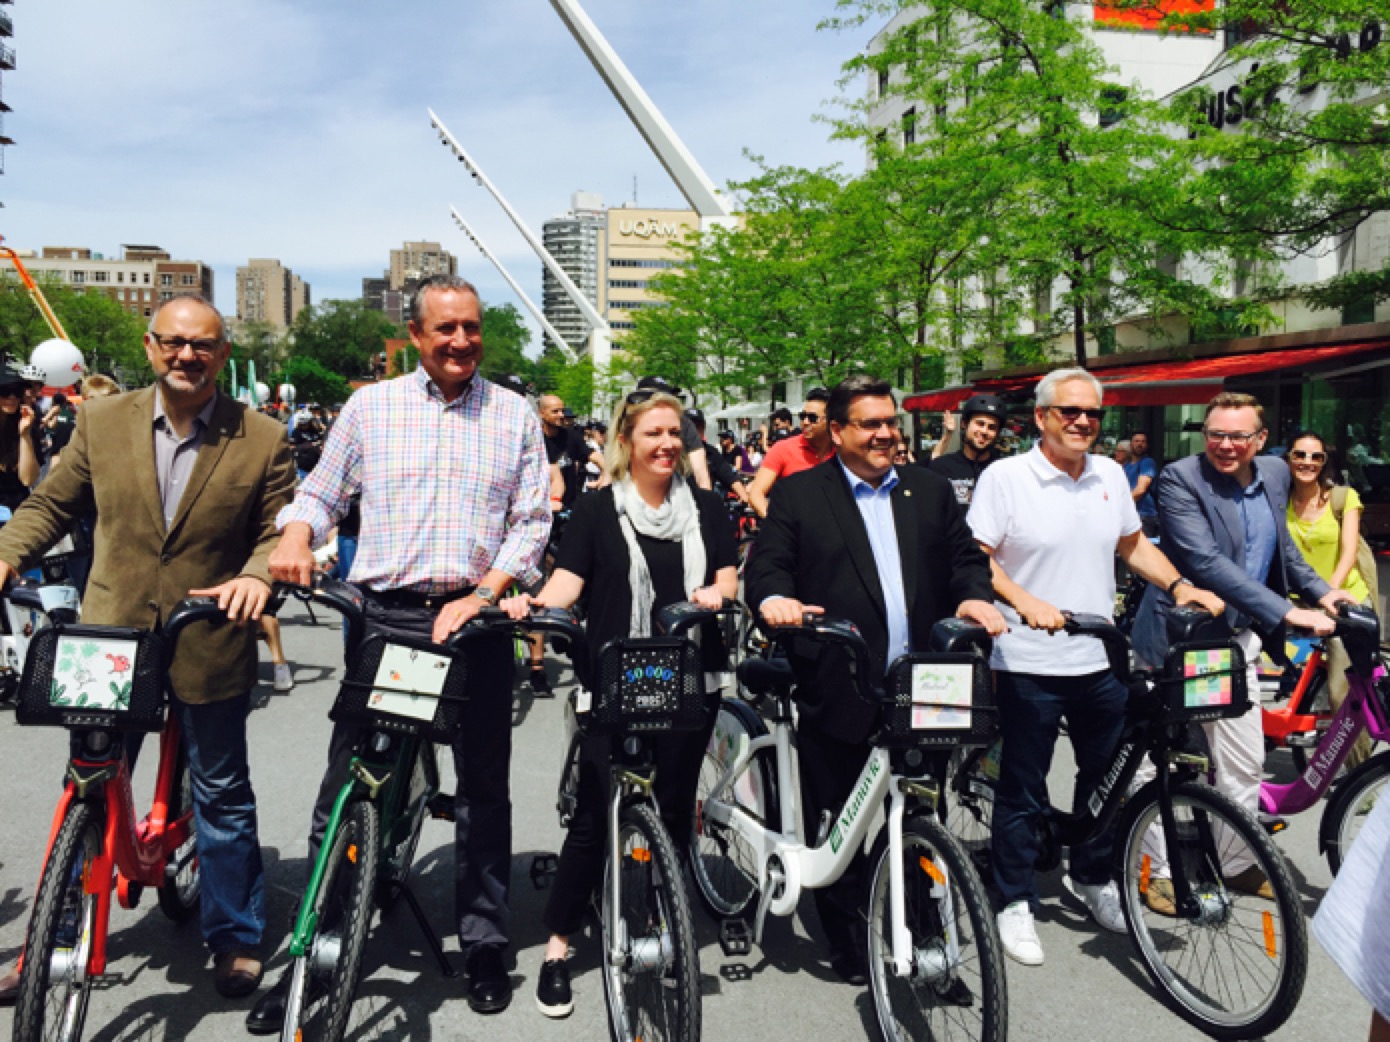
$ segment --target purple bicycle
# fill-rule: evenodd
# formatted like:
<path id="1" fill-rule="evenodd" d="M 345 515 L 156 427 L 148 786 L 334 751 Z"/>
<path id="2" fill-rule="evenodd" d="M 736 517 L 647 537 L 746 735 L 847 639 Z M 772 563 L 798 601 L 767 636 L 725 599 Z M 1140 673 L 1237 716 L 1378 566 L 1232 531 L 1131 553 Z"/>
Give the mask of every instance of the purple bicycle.
<path id="1" fill-rule="evenodd" d="M 1349 690 L 1345 700 L 1310 756 L 1305 771 L 1289 784 L 1263 783 L 1260 798 L 1262 812 L 1277 816 L 1297 814 L 1315 805 L 1331 788 L 1332 792 L 1320 824 L 1320 849 L 1326 855 L 1332 872 L 1337 873 L 1354 839 L 1390 777 L 1390 750 L 1376 755 L 1337 780 L 1338 769 L 1363 729 L 1376 741 L 1390 741 L 1390 680 L 1379 654 L 1379 621 L 1375 613 L 1363 607 L 1342 605 L 1335 635 L 1343 640 L 1352 666 L 1348 671 Z"/>

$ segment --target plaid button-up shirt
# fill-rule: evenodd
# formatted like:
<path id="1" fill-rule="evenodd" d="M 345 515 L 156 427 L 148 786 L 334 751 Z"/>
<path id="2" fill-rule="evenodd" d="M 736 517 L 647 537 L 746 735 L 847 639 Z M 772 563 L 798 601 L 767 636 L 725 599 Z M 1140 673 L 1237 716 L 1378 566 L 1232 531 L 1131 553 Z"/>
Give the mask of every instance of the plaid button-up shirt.
<path id="1" fill-rule="evenodd" d="M 410 375 L 360 389 L 348 400 L 330 433 L 320 461 L 276 520 L 280 529 L 295 521 L 310 524 L 317 545 L 348 511 L 354 494 L 361 494 L 361 531 L 350 580 L 371 589 L 441 593 L 479 582 L 492 566 L 526 583 L 535 581 L 551 524 L 548 471 L 540 421 L 525 399 L 477 376 L 459 398 L 447 403 L 422 367 Z"/>

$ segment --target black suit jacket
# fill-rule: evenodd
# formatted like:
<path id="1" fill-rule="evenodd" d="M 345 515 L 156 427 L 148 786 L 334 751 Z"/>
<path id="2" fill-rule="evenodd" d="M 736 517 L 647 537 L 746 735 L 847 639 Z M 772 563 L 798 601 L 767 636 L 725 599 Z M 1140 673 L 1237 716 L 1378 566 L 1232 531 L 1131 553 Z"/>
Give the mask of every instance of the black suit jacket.
<path id="1" fill-rule="evenodd" d="M 884 598 L 867 531 L 838 457 L 776 483 L 745 574 L 748 602 L 755 612 L 766 598 L 780 594 L 823 607 L 829 615 L 853 620 L 864 636 L 880 674 L 887 667 L 888 635 Z M 902 566 L 912 646 L 925 651 L 932 626 L 942 618 L 952 616 L 963 599 L 994 600 L 988 559 L 972 536 L 948 480 L 920 467 L 899 467 L 899 483 L 891 497 Z M 875 709 L 857 697 L 844 651 L 809 641 L 797 641 L 791 655 L 804 721 L 844 741 L 859 742 L 868 737 L 876 721 Z"/>

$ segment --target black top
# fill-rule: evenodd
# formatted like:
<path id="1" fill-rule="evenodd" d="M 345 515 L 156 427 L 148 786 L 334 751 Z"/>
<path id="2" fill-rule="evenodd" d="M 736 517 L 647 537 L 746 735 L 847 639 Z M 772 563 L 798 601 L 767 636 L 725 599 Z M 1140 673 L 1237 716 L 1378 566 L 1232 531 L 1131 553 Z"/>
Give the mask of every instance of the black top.
<path id="1" fill-rule="evenodd" d="M 994 452 L 987 453 L 984 457 L 978 460 L 973 460 L 967 457 L 963 450 L 947 454 L 929 461 L 925 464 L 930 470 L 943 476 L 951 483 L 958 503 L 964 507 L 970 505 L 973 495 L 973 490 L 983 471 L 1000 457 Z"/>
<path id="2" fill-rule="evenodd" d="M 580 476 L 581 470 L 591 454 L 581 432 L 571 427 L 558 427 L 554 434 L 543 433 L 547 454 L 548 463 L 559 466 L 564 482 L 563 504 L 565 508 L 571 507 L 578 495 L 583 483 Z"/>
<path id="3" fill-rule="evenodd" d="M 49 430 L 49 444 L 51 453 L 60 453 L 69 442 L 75 430 L 75 412 L 70 409 L 60 409 L 58 414 Z"/>
<path id="4" fill-rule="evenodd" d="M 632 595 L 629 579 L 629 557 L 610 486 L 581 498 L 574 509 L 563 536 L 556 565 L 584 579 L 587 606 L 586 627 L 591 653 L 596 664 L 598 651 L 610 641 L 629 635 Z M 662 607 L 689 599 L 683 583 L 683 565 L 680 542 L 649 538 L 638 533 L 637 540 L 645 556 L 654 589 L 653 632 L 656 614 Z M 695 493 L 707 562 L 704 584 L 709 585 L 720 568 L 737 566 L 737 554 L 732 528 L 718 496 L 704 489 Z M 709 625 L 702 636 L 705 671 L 720 671 L 727 667 L 717 625 Z"/>
<path id="5" fill-rule="evenodd" d="M 722 453 L 706 442 L 701 442 L 704 448 L 712 482 L 716 491 L 727 493 L 733 486 L 742 482 L 743 477 L 727 459 Z"/>

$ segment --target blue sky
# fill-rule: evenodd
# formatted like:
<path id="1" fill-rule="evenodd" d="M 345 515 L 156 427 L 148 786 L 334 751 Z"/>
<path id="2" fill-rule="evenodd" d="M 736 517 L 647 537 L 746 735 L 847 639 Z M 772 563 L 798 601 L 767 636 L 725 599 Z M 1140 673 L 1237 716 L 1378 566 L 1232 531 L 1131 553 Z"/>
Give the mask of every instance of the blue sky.
<path id="1" fill-rule="evenodd" d="M 157 2 L 152 0 L 21 0 L 12 7 L 18 70 L 3 74 L 7 134 L 19 143 L 5 152 L 0 231 L 15 249 L 76 244 L 114 256 L 122 243 L 151 243 L 215 266 L 218 305 L 234 311 L 235 267 L 250 257 L 276 256 L 311 282 L 315 299 L 359 296 L 361 278 L 385 268 L 389 250 L 407 239 L 441 240 L 494 304 L 514 299 L 504 282 L 452 225 L 447 209 L 452 202 L 538 303 L 541 265 L 490 196 L 467 178 L 430 130 L 426 108 L 433 107 L 533 229 L 565 208 L 577 188 L 600 192 L 611 205 L 631 198 L 635 175 L 642 206 L 682 206 L 683 200 L 545 0 L 478 0 Z M 813 116 L 833 112 L 840 66 L 871 35 L 816 32 L 816 21 L 834 11 L 831 0 L 590 0 L 585 6 L 717 185 L 751 175 L 745 147 L 778 164 L 862 166 L 861 156 Z"/>

